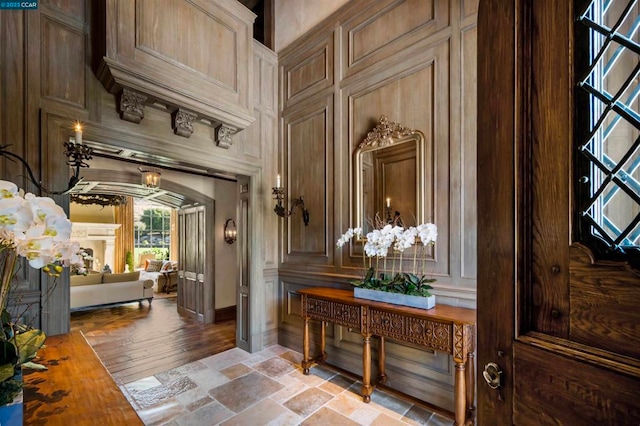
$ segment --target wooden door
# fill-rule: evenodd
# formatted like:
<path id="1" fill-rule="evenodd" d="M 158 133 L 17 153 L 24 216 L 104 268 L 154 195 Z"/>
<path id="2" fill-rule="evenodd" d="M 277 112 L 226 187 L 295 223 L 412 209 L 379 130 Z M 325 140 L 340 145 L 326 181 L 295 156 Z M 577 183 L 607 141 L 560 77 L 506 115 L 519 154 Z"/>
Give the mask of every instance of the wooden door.
<path id="1" fill-rule="evenodd" d="M 205 317 L 205 275 L 206 243 L 206 231 L 205 222 L 206 210 L 205 206 L 182 208 L 178 214 L 179 245 L 178 276 L 178 312 L 182 315 L 189 316 L 204 323 Z"/>
<path id="2" fill-rule="evenodd" d="M 249 178 L 245 177 L 238 178 L 237 186 L 239 195 L 239 200 L 237 216 L 238 220 L 237 233 L 237 255 L 238 259 L 237 272 L 237 309 L 236 346 L 245 350 L 251 351 L 250 332 L 250 266 L 251 259 L 249 250 L 251 234 L 249 215 L 250 202 L 249 197 Z"/>
<path id="3" fill-rule="evenodd" d="M 478 33 L 478 424 L 485 425 L 636 425 L 640 424 L 640 308 L 640 277 L 638 270 L 623 262 L 601 259 L 593 248 L 578 241 L 575 188 L 581 183 L 574 173 L 576 162 L 576 79 L 574 71 L 574 26 L 577 6 L 572 1 L 542 0 L 485 0 L 480 3 Z M 485 382 L 482 371 L 490 362 L 497 364 L 501 386 L 494 390 Z"/>

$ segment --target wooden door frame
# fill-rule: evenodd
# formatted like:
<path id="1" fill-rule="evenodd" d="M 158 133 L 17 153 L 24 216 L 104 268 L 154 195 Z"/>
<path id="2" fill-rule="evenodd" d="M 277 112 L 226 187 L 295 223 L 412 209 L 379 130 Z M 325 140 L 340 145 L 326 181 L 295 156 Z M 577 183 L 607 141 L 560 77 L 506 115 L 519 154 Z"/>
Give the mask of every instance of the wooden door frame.
<path id="1" fill-rule="evenodd" d="M 483 0 L 480 4 L 478 26 L 478 239 L 478 248 L 478 423 L 496 425 L 587 422 L 606 424 L 636 423 L 638 417 L 637 390 L 640 383 L 640 362 L 632 356 L 625 356 L 610 344 L 625 345 L 624 334 L 601 340 L 603 332 L 587 338 L 575 336 L 581 331 L 616 317 L 616 312 L 602 310 L 616 305 L 616 300 L 637 296 L 638 275 L 622 262 L 600 262 L 586 246 L 575 242 L 571 231 L 573 206 L 574 104 L 573 45 L 574 3 L 549 0 Z M 582 324 L 571 322 L 580 315 L 581 292 L 607 293 L 609 303 L 593 307 L 596 313 Z M 493 361 L 502 369 L 502 388 L 492 389 L 483 381 L 482 367 Z M 627 284 L 630 291 L 617 293 L 598 288 L 608 281 Z"/>
<path id="2" fill-rule="evenodd" d="M 496 390 L 487 386 L 482 375 L 483 366 L 494 361 L 502 368 L 503 381 L 513 378 L 512 358 L 513 342 L 516 333 L 515 320 L 516 283 L 520 280 L 519 258 L 525 254 L 516 247 L 521 220 L 516 213 L 522 211 L 516 183 L 518 151 L 524 136 L 518 114 L 522 109 L 519 105 L 523 98 L 524 87 L 516 81 L 526 78 L 523 50 L 516 37 L 521 34 L 518 23 L 522 17 L 522 1 L 480 0 L 478 19 L 478 81 L 477 185 L 478 236 L 477 305 L 478 312 L 477 363 L 477 416 L 478 424 L 512 424 L 513 387 L 509 386 Z M 502 321 L 495 321 L 497 315 L 490 317 L 482 313 L 495 310 L 501 313 Z"/>
<path id="3" fill-rule="evenodd" d="M 162 181 L 162 189 L 171 192 L 184 195 L 187 199 L 193 202 L 188 206 L 199 205 L 203 205 L 206 209 L 206 219 L 207 235 L 214 235 L 214 200 L 211 198 L 191 188 L 165 178 Z M 88 168 L 81 173 L 85 181 L 106 181 L 118 183 L 131 183 L 138 184 L 140 180 L 140 176 L 138 173 L 106 169 Z M 204 323 L 213 323 L 215 314 L 215 256 L 209 256 L 205 265 L 206 271 L 204 280 L 212 283 L 209 294 L 209 290 L 205 291 L 205 305 L 210 303 L 210 307 L 205 310 Z M 214 253 L 215 247 L 215 242 L 213 237 L 208 237 L 205 242 L 207 253 Z M 114 161 L 120 161 L 115 158 Z"/>

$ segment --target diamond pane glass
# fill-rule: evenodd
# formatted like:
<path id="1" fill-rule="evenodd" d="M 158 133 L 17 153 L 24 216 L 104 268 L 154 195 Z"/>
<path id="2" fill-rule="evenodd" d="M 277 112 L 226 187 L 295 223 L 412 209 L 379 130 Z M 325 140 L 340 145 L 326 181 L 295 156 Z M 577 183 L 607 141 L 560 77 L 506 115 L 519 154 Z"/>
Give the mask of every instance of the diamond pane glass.
<path id="1" fill-rule="evenodd" d="M 578 40 L 589 56 L 580 73 L 578 86 L 589 100 L 578 106 L 578 121 L 588 128 L 588 132 L 577 132 L 586 136 L 578 141 L 579 148 L 577 159 L 580 172 L 578 193 L 579 215 L 583 227 L 589 229 L 589 233 L 605 243 L 610 249 L 617 250 L 637 246 L 640 238 L 640 21 L 638 1 L 620 0 L 593 0 L 587 9 L 577 18 L 587 30 L 579 33 L 586 35 Z"/>

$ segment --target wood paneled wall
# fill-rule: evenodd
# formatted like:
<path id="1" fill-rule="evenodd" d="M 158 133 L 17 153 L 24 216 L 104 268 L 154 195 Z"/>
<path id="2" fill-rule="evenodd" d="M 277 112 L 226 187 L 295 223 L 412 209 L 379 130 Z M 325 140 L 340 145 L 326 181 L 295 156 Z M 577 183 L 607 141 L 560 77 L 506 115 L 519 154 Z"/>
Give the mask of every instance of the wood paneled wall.
<path id="1" fill-rule="evenodd" d="M 277 326 L 277 289 L 278 243 L 277 239 L 278 219 L 273 213 L 270 189 L 276 176 L 277 126 L 277 58 L 275 54 L 252 40 L 249 33 L 243 35 L 242 43 L 244 68 L 236 67 L 235 80 L 230 74 L 230 62 L 221 57 L 212 38 L 200 43 L 203 34 L 190 33 L 197 55 L 189 55 L 181 65 L 183 51 L 176 52 L 160 34 L 143 33 L 143 47 L 153 50 L 156 60 L 165 53 L 173 66 L 206 71 L 237 90 L 234 99 L 249 111 L 242 116 L 252 125 L 232 136 L 233 144 L 226 150 L 213 142 L 214 129 L 206 123 L 194 122 L 194 131 L 188 139 L 173 133 L 171 111 L 159 105 L 147 105 L 143 119 L 137 124 L 120 120 L 118 99 L 104 88 L 96 76 L 94 66 L 100 62 L 96 50 L 104 39 L 118 31 L 113 27 L 105 28 L 104 16 L 98 8 L 101 2 L 86 0 L 40 0 L 38 10 L 20 11 L 0 10 L 0 139 L 2 144 L 11 144 L 11 151 L 25 157 L 48 188 L 65 188 L 69 179 L 61 142 L 73 136 L 73 123 L 79 119 L 84 125 L 84 139 L 97 144 L 114 155 L 126 153 L 135 159 L 137 154 L 150 154 L 180 163 L 249 177 L 252 210 L 248 213 L 252 231 L 249 248 L 253 255 L 249 273 L 253 288 L 249 301 L 251 323 L 247 325 L 252 350 L 259 350 L 276 342 Z M 56 283 L 53 297 L 41 302 L 41 293 L 51 284 L 25 265 L 20 271 L 21 299 L 26 303 L 36 302 L 29 314 L 37 320 L 39 311 L 43 315 L 34 326 L 40 326 L 50 335 L 68 332 L 69 326 L 69 296 L 68 277 L 64 276 Z M 180 84 L 204 99 L 199 106 L 196 99 L 191 106 L 198 111 L 212 105 L 223 110 L 222 100 L 229 99 L 206 90 L 185 78 Z M 27 184 L 22 168 L 16 163 L 0 158 L 0 175 L 33 193 L 33 187 Z M 222 2 L 195 2 L 173 0 L 171 5 L 183 9 L 206 3 L 207 16 L 213 16 Z M 225 0 L 225 19 L 232 19 L 233 9 L 243 16 L 249 13 L 237 1 Z M 193 22 L 176 15 L 178 26 L 191 25 L 194 32 Z M 141 79 L 150 80 L 154 74 L 137 68 Z M 68 203 L 68 196 L 58 196 L 55 200 L 65 207 Z M 155 10 L 151 7 L 141 11 L 146 19 Z M 152 6 L 159 3 L 147 0 L 138 4 Z M 129 33 L 127 40 L 135 39 L 135 33 Z M 213 65 L 223 67 L 216 70 L 208 68 Z M 264 310 L 265 300 L 272 308 Z M 212 31 L 213 25 L 201 30 Z"/>
<path id="2" fill-rule="evenodd" d="M 477 0 L 379 0 L 353 0 L 280 53 L 281 165 L 289 201 L 302 195 L 312 218 L 308 227 L 303 224 L 300 215 L 295 214 L 288 219 L 282 233 L 282 262 L 279 270 L 281 299 L 280 343 L 295 348 L 301 345 L 300 307 L 296 290 L 309 286 L 348 287 L 347 279 L 361 273 L 362 259 L 346 248 L 338 249 L 335 244 L 340 235 L 351 226 L 352 160 L 355 149 L 383 115 L 407 127 L 423 131 L 427 140 L 426 164 L 427 176 L 423 197 L 427 220 L 437 224 L 439 232 L 433 265 L 437 302 L 475 308 L 476 272 L 476 82 L 476 38 Z M 447 408 L 452 408 L 452 371 L 448 356 L 420 351 L 392 343 L 387 348 L 387 362 L 393 373 L 392 386 Z M 329 361 L 356 372 L 360 369 L 361 336 L 340 327 L 330 329 Z"/>
<path id="3" fill-rule="evenodd" d="M 71 136 L 73 121 L 87 119 L 87 110 L 95 105 L 88 78 L 90 71 L 86 64 L 89 31 L 86 20 L 90 3 L 80 0 L 67 0 L 54 2 L 41 1 L 38 10 L 0 12 L 0 64 L 0 108 L 3 112 L 0 117 L 0 139 L 3 145 L 11 145 L 9 149 L 27 160 L 39 180 L 49 189 L 67 188 L 68 176 L 62 153 L 62 142 Z M 29 267 L 24 263 L 19 274 L 19 286 L 13 294 L 22 298 L 22 304 L 30 306 L 27 316 L 33 319 L 32 325 L 44 329 L 49 335 L 69 331 L 69 301 L 68 278 L 65 274 L 55 282 Z M 11 180 L 27 191 L 37 193 L 36 188 L 27 182 L 25 172 L 18 163 L 2 159 L 0 173 L 3 179 Z M 68 210 L 68 196 L 54 196 L 55 201 Z M 42 143 L 43 140 L 51 140 L 52 144 Z"/>

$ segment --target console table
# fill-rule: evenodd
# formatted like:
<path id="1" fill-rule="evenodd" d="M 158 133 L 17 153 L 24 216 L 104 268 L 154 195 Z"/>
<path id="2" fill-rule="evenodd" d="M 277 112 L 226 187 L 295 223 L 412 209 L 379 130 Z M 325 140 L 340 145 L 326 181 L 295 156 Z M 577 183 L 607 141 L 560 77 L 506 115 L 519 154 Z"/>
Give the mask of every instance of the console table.
<path id="1" fill-rule="evenodd" d="M 380 340 L 379 370 L 381 383 L 386 382 L 385 365 L 385 338 L 451 354 L 455 365 L 454 390 L 455 425 L 462 425 L 472 423 L 472 413 L 474 409 L 474 351 L 476 320 L 476 310 L 440 305 L 427 310 L 357 298 L 353 297 L 353 291 L 318 287 L 298 291 L 302 298 L 302 317 L 304 321 L 302 366 L 304 374 L 308 374 L 313 361 L 309 353 L 309 323 L 311 319 L 321 321 L 321 360 L 326 360 L 325 345 L 326 347 L 325 330 L 327 322 L 360 330 L 363 340 L 363 383 L 361 391 L 364 402 L 369 402 L 374 388 L 371 383 L 371 336 L 378 336 Z"/>

